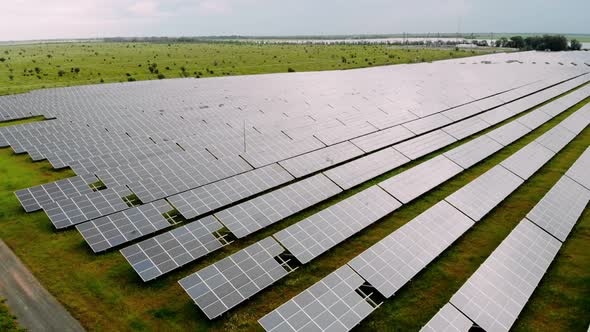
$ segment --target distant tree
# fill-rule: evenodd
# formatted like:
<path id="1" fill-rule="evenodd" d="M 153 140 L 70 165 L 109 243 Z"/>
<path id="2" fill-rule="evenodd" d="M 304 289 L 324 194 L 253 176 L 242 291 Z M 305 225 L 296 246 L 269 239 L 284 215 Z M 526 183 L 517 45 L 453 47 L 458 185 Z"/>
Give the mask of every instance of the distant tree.
<path id="1" fill-rule="evenodd" d="M 582 46 L 582 45 L 577 39 L 573 39 L 570 41 L 570 45 L 569 49 L 572 50 L 581 50 Z"/>
<path id="2" fill-rule="evenodd" d="M 137 80 L 133 77 L 128 77 L 128 80 L 127 78 L 128 82 L 133 82 Z"/>
<path id="3" fill-rule="evenodd" d="M 295 72 L 295 70 L 293 68 L 289 67 L 288 70 L 288 72 Z"/>
<path id="4" fill-rule="evenodd" d="M 512 48 L 524 49 L 525 48 L 525 44 L 524 39 L 522 36 L 512 36 L 509 43 Z"/>
<path id="5" fill-rule="evenodd" d="M 63 77 L 65 75 L 65 71 L 63 70 L 59 70 L 58 72 L 58 76 L 61 77 Z"/>
<path id="6" fill-rule="evenodd" d="M 80 72 L 80 68 L 79 67 L 75 67 L 74 69 L 74 73 L 78 74 Z"/>
<path id="7" fill-rule="evenodd" d="M 6 58 L 2 57 L 0 57 L 0 62 L 5 62 L 6 60 Z"/>
<path id="8" fill-rule="evenodd" d="M 157 75 L 157 78 L 160 79 L 164 79 L 165 77 L 165 75 L 160 73 L 160 74 Z"/>
<path id="9" fill-rule="evenodd" d="M 10 74 L 12 75 L 7 76 L 9 77 L 10 81 L 13 81 L 14 79 L 14 75 Z"/>

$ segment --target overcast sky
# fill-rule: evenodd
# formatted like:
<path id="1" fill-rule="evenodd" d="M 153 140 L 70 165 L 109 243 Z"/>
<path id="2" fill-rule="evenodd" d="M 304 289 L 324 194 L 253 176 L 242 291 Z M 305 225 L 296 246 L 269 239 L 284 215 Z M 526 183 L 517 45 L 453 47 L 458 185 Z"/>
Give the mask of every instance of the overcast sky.
<path id="1" fill-rule="evenodd" d="M 424 33 L 435 32 L 503 32 L 590 33 L 590 0 L 381 0 L 164 0 L 0 0 L 0 40 L 106 37 L 111 36 L 194 36 L 217 35 L 298 35 L 343 34 L 380 34 L 410 32 Z"/>

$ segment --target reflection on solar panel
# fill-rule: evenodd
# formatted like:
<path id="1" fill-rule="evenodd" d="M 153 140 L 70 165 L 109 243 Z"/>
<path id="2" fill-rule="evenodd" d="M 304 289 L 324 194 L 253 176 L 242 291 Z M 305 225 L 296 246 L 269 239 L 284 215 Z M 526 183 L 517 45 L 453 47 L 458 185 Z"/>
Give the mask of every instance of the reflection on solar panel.
<path id="1" fill-rule="evenodd" d="M 590 190 L 590 172 L 587 171 L 590 169 L 590 148 L 587 148 L 582 155 L 567 172 L 566 175 L 577 182 L 585 187 Z"/>
<path id="2" fill-rule="evenodd" d="M 423 332 L 438 332 L 442 331 L 447 332 L 468 332 L 473 325 L 473 322 L 451 304 L 447 302 L 441 309 L 420 331 Z"/>
<path id="3" fill-rule="evenodd" d="M 14 192 L 15 194 L 24 208 L 26 212 L 30 212 L 38 210 L 48 203 L 61 200 L 72 197 L 89 194 L 93 192 L 90 185 L 98 180 L 93 174 L 88 174 L 83 176 L 77 176 L 42 185 L 36 186 Z"/>
<path id="4" fill-rule="evenodd" d="M 306 263 L 371 224 L 400 207 L 400 203 L 380 188 L 375 185 L 323 210 L 316 214 L 272 235 L 292 254 L 302 263 Z"/>
<path id="5" fill-rule="evenodd" d="M 562 126 L 561 125 L 557 125 L 536 139 L 536 141 L 550 150 L 556 153 L 558 152 L 570 142 L 576 135 Z"/>
<path id="6" fill-rule="evenodd" d="M 531 211 L 526 215 L 528 219 L 560 240 L 564 242 L 569 233 L 584 210 L 590 199 L 590 190 L 588 190 L 566 176 L 563 176 Z"/>
<path id="7" fill-rule="evenodd" d="M 122 249 L 121 252 L 133 268 L 144 281 L 149 281 L 172 270 L 184 265 L 224 246 L 226 244 L 213 234 L 224 227 L 213 216 L 209 216 L 190 223 L 186 225 Z"/>
<path id="8" fill-rule="evenodd" d="M 276 259 L 284 250 L 274 239 L 268 237 L 180 280 L 179 283 L 182 287 L 210 320 L 217 317 L 270 285 L 290 272 L 289 268 L 279 263 Z"/>
<path id="9" fill-rule="evenodd" d="M 525 180 L 531 176 L 548 161 L 555 155 L 555 153 L 539 144 L 534 141 L 519 150 L 508 158 L 501 162 L 502 167 L 503 166 Z"/>
<path id="10" fill-rule="evenodd" d="M 440 155 L 390 178 L 378 184 L 382 188 L 401 202 L 405 204 L 425 193 L 464 170 L 462 168 L 444 156 Z"/>
<path id="11" fill-rule="evenodd" d="M 294 179 L 290 174 L 277 164 L 271 165 L 203 186 L 174 196 L 168 197 L 168 201 L 187 219 L 191 219 L 224 206 L 241 200 Z"/>
<path id="12" fill-rule="evenodd" d="M 325 168 L 353 158 L 362 155 L 364 152 L 349 142 L 346 142 L 325 148 L 283 161 L 278 163 L 297 178 L 310 174 Z"/>
<path id="13" fill-rule="evenodd" d="M 405 142 L 398 144 L 394 146 L 395 149 L 411 159 L 416 159 L 427 154 L 447 145 L 454 143 L 457 140 L 440 129 L 435 131 Z"/>
<path id="14" fill-rule="evenodd" d="M 77 229 L 81 234 L 94 252 L 100 252 L 143 236 L 171 226 L 170 222 L 162 214 L 172 211 L 172 207 L 164 200 L 158 201 L 136 207 L 104 217 L 99 218 L 76 226 Z"/>
<path id="15" fill-rule="evenodd" d="M 497 165 L 476 179 L 449 196 L 445 200 L 447 201 L 467 215 L 475 221 L 478 221 L 523 183 L 523 180 L 501 166 Z"/>
<path id="16" fill-rule="evenodd" d="M 444 153 L 445 156 L 460 166 L 466 169 L 474 165 L 503 148 L 503 146 L 485 135 L 483 135 Z"/>
<path id="17" fill-rule="evenodd" d="M 270 332 L 293 331 L 335 331 L 350 330 L 373 311 L 374 307 L 369 304 L 367 300 L 355 291 L 363 284 L 364 280 L 345 265 L 327 276 L 306 290 L 260 319 L 259 323 L 265 330 Z"/>
<path id="18" fill-rule="evenodd" d="M 386 297 L 390 297 L 467 230 L 473 225 L 473 221 L 445 201 L 441 201 L 362 253 L 351 260 L 348 264 L 361 276 Z"/>
<path id="19" fill-rule="evenodd" d="M 367 135 L 351 140 L 352 143 L 361 149 L 366 152 L 371 152 L 376 150 L 387 146 L 392 145 L 403 140 L 415 136 L 411 131 L 400 125 L 390 128 Z"/>
<path id="20" fill-rule="evenodd" d="M 322 174 L 317 175 L 289 185 L 240 204 L 226 209 L 216 213 L 215 215 L 236 237 L 241 238 L 287 217 L 304 209 L 312 206 L 342 191 L 340 188 Z"/>
<path id="21" fill-rule="evenodd" d="M 561 246 L 560 242 L 544 231 L 530 222 L 524 219 L 453 296 L 450 302 L 478 325 L 487 331 L 508 331 L 518 316 Z"/>
<path id="22" fill-rule="evenodd" d="M 339 166 L 324 172 L 325 175 L 344 189 L 348 189 L 394 169 L 410 161 L 409 159 L 394 149 L 389 148 L 368 155 L 363 157 Z"/>
<path id="23" fill-rule="evenodd" d="M 124 202 L 122 198 L 132 194 L 126 187 L 120 187 L 115 187 L 78 196 L 44 204 L 43 208 L 54 226 L 59 229 L 71 226 L 128 208 L 128 204 Z"/>

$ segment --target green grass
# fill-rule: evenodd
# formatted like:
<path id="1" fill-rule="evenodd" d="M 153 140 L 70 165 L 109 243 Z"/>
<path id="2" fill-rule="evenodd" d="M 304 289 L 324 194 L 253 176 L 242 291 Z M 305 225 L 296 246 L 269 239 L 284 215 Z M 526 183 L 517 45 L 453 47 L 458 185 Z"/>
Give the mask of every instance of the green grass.
<path id="1" fill-rule="evenodd" d="M 58 298 L 87 329 L 99 331 L 109 330 L 115 325 L 120 331 L 200 330 L 233 331 L 258 330 L 257 319 L 314 283 L 448 195 L 475 178 L 549 129 L 580 106 L 569 110 L 513 144 L 378 222 L 308 264 L 215 321 L 209 321 L 190 300 L 177 284 L 177 280 L 314 213 L 364 188 L 432 157 L 435 153 L 369 182 L 254 234 L 153 282 L 144 284 L 117 251 L 94 256 L 76 230 L 56 232 L 43 212 L 25 214 L 12 191 L 74 175 L 68 170 L 56 172 L 45 162 L 33 162 L 25 155 L 14 155 L 9 148 L 0 150 L 0 235 L 48 290 Z M 437 311 L 477 268 L 511 230 L 585 149 L 590 141 L 590 130 L 587 129 L 487 217 L 476 225 L 439 258 L 394 297 L 386 302 L 360 326 L 358 330 L 417 330 Z M 581 331 L 587 326 L 590 289 L 589 253 L 590 217 L 587 211 L 576 227 L 516 325 L 517 330 Z M 551 316 L 546 313 L 547 307 L 551 309 Z M 448 150 L 462 142 L 443 149 Z"/>
<path id="2" fill-rule="evenodd" d="M 391 64 L 420 62 L 462 57 L 489 52 L 491 50 L 465 50 L 415 49 L 407 50 L 390 48 L 384 45 L 270 45 L 219 43 L 166 44 L 153 43 L 72 43 L 68 44 L 42 44 L 11 46 L 0 46 L 0 94 L 18 93 L 43 88 L 114 82 L 127 82 L 130 77 L 137 80 L 157 79 L 158 75 L 149 71 L 150 64 L 157 64 L 157 70 L 167 78 L 188 77 L 200 77 L 287 72 L 289 68 L 299 71 L 336 70 Z M 75 68 L 80 68 L 77 74 Z"/>
<path id="3" fill-rule="evenodd" d="M 11 313 L 9 309 L 6 305 L 4 299 L 0 298 L 0 331 L 7 332 L 16 332 L 25 331 L 19 327 L 18 323 L 15 316 Z"/>

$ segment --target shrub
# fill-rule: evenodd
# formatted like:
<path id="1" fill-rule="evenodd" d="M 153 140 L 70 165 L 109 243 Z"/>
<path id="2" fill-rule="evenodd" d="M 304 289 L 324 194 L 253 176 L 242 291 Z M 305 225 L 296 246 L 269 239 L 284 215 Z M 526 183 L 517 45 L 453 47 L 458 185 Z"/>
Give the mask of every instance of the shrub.
<path id="1" fill-rule="evenodd" d="M 293 68 L 289 67 L 288 70 L 288 72 L 295 72 L 295 70 Z"/>
<path id="2" fill-rule="evenodd" d="M 582 44 L 576 39 L 572 39 L 570 42 L 570 50 L 581 50 L 582 46 Z"/>
<path id="3" fill-rule="evenodd" d="M 160 79 L 164 79 L 165 77 L 165 75 L 160 73 L 160 74 L 157 75 L 157 78 Z"/>
<path id="4" fill-rule="evenodd" d="M 58 72 L 58 76 L 61 77 L 63 77 L 65 75 L 65 71 L 63 70 L 59 70 Z"/>

